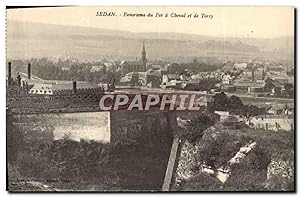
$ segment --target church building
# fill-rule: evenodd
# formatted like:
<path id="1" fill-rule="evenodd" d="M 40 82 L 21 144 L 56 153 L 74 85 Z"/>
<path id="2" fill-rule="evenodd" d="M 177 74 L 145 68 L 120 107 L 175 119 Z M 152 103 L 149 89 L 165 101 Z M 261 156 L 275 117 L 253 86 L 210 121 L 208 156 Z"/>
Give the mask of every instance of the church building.
<path id="1" fill-rule="evenodd" d="M 145 72 L 146 70 L 147 60 L 146 55 L 145 44 L 143 41 L 143 45 L 141 53 L 141 57 L 140 61 L 128 61 L 126 60 L 121 62 L 120 65 L 120 66 L 122 70 L 122 74 L 125 75 L 128 73 L 133 72 Z"/>

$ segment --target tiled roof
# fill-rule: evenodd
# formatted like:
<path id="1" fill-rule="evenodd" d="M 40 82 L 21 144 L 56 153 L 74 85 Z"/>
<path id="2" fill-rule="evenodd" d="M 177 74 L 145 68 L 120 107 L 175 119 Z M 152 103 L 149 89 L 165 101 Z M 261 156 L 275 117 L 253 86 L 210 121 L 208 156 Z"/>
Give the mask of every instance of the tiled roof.
<path id="1" fill-rule="evenodd" d="M 121 66 L 128 65 L 144 66 L 145 64 L 143 62 L 139 61 L 123 61 L 120 63 Z"/>
<path id="2" fill-rule="evenodd" d="M 71 83 L 67 83 L 69 84 L 53 84 L 52 87 L 53 91 L 58 90 L 72 90 L 73 88 L 73 84 Z M 99 87 L 95 84 L 87 83 L 87 82 L 85 83 L 77 83 L 76 85 L 76 89 L 94 89 Z"/>
<path id="3" fill-rule="evenodd" d="M 71 90 L 73 89 L 73 85 L 72 81 L 69 81 L 69 83 L 60 83 L 56 84 L 52 83 L 38 83 L 34 84 L 33 88 L 31 89 L 38 90 L 49 90 L 56 91 Z M 76 89 L 94 89 L 99 88 L 96 84 L 92 84 L 87 82 L 77 82 L 76 87 Z"/>

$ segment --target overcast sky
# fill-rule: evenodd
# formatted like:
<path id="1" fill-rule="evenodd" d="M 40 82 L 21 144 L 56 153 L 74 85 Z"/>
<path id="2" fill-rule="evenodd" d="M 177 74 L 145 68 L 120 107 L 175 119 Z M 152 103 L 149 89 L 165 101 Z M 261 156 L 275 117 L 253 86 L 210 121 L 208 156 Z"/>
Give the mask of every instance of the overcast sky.
<path id="1" fill-rule="evenodd" d="M 283 36 L 293 36 L 294 32 L 294 7 L 222 7 L 217 7 L 75 7 L 43 8 L 7 9 L 7 20 L 45 23 L 48 24 L 54 24 L 92 27 L 108 29 L 122 30 L 134 32 L 165 32 L 188 33 L 213 36 L 238 37 L 265 38 L 271 38 Z M 154 14 L 159 13 L 164 14 L 162 18 L 154 17 L 124 17 L 124 12 L 135 14 L 146 14 L 150 13 Z M 199 18 L 170 18 L 170 13 L 185 14 L 198 14 Z M 96 17 L 97 11 L 101 12 L 115 12 L 117 16 L 106 17 L 100 16 Z M 212 19 L 202 19 L 200 14 L 213 15 Z M 169 17 L 164 17 L 167 12 Z"/>

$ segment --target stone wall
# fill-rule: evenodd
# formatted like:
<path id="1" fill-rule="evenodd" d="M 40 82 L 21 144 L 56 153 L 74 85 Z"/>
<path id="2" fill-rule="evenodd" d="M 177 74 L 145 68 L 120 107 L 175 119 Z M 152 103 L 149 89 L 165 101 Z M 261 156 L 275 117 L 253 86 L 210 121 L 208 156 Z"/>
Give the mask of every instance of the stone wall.
<path id="1" fill-rule="evenodd" d="M 17 125 L 26 136 L 31 139 L 46 140 L 56 140 L 64 137 L 68 137 L 74 140 L 78 141 L 82 139 L 99 141 L 107 143 L 112 142 L 117 142 L 135 139 L 144 135 L 149 136 L 153 135 L 158 137 L 162 142 L 166 139 L 171 142 L 173 138 L 173 131 L 177 128 L 176 116 L 175 112 L 155 111 L 113 111 L 111 112 L 87 112 L 65 113 L 51 113 L 29 114 L 14 114 L 14 124 Z"/>
<path id="2" fill-rule="evenodd" d="M 86 112 L 82 113 L 59 113 L 37 114 L 24 114 L 14 115 L 14 125 L 18 126 L 21 131 L 24 135 L 26 140 L 58 140 L 66 137 L 73 140 L 78 141 L 82 139 L 87 140 L 94 140 L 100 142 L 106 143 L 110 142 L 110 119 L 109 112 Z M 8 130 L 9 133 L 9 127 Z"/>
<path id="3" fill-rule="evenodd" d="M 12 113 L 23 114 L 43 113 L 62 112 L 73 112 L 96 111 L 100 111 L 99 105 L 99 101 L 102 95 L 100 94 L 77 94 L 55 95 L 51 95 L 43 96 L 32 95 L 16 97 L 11 97 L 7 98 L 7 106 Z"/>

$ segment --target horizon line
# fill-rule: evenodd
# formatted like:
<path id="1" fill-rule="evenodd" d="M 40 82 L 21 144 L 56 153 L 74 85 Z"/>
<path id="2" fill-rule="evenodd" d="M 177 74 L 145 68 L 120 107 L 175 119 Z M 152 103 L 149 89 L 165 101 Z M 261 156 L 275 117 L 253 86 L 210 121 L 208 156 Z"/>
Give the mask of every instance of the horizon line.
<path id="1" fill-rule="evenodd" d="M 155 33 L 159 34 L 161 33 L 172 34 L 176 34 L 189 35 L 206 37 L 219 38 L 226 38 L 243 39 L 247 39 L 247 38 L 251 40 L 252 39 L 270 39 L 289 38 L 295 38 L 295 35 L 285 35 L 273 37 L 262 37 L 234 36 L 227 36 L 225 37 L 221 35 L 210 35 L 191 33 L 180 32 L 164 31 L 160 32 L 156 31 L 140 32 L 131 31 L 127 30 L 115 29 L 98 27 L 88 26 L 74 25 L 50 23 L 36 22 L 28 22 L 20 20 L 10 20 L 6 17 L 7 24 L 10 22 L 22 23 L 26 24 L 27 23 L 39 24 L 44 25 L 52 25 L 70 27 L 90 28 L 94 29 L 101 30 L 115 31 L 124 32 L 135 34 L 140 34 Z M 8 24 L 6 28 L 8 29 Z M 248 33 L 251 34 L 251 32 Z"/>

